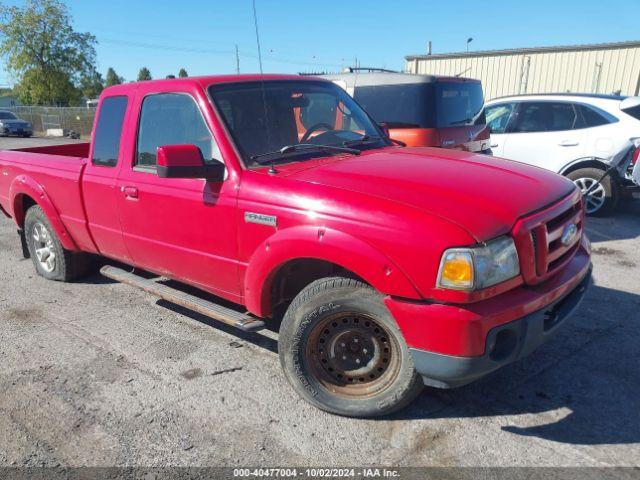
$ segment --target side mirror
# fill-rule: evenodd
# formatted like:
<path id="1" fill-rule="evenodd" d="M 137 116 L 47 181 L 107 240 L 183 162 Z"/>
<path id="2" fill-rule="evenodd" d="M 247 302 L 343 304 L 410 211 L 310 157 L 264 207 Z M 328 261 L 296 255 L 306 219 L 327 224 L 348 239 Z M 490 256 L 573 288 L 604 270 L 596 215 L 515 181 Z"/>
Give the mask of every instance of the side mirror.
<path id="1" fill-rule="evenodd" d="M 213 182 L 219 182 L 224 180 L 225 172 L 225 165 L 217 160 L 212 163 L 205 164 L 201 150 L 195 145 L 170 145 L 157 148 L 157 175 L 162 178 L 182 178 L 203 179 Z"/>
<path id="2" fill-rule="evenodd" d="M 384 135 L 388 138 L 390 137 L 390 129 L 388 125 L 389 124 L 382 122 L 384 123 L 379 123 L 379 126 L 381 130 L 382 130 Z"/>

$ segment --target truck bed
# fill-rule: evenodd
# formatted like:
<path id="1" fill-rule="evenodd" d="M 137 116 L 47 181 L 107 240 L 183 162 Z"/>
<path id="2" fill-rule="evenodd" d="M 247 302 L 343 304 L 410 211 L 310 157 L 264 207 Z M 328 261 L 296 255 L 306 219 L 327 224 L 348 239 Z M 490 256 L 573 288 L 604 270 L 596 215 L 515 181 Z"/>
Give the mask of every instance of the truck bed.
<path id="1" fill-rule="evenodd" d="M 89 154 L 90 144 L 89 142 L 85 142 L 81 143 L 68 143 L 64 144 L 16 149 L 8 150 L 15 152 L 24 152 L 59 156 L 87 158 Z"/>
<path id="2" fill-rule="evenodd" d="M 87 229 L 80 184 L 82 172 L 86 164 L 90 143 L 78 143 L 0 151 L 0 205 L 4 213 L 10 216 L 16 215 L 10 201 L 12 188 L 33 192 L 40 188 L 49 199 L 72 238 L 86 238 Z"/>

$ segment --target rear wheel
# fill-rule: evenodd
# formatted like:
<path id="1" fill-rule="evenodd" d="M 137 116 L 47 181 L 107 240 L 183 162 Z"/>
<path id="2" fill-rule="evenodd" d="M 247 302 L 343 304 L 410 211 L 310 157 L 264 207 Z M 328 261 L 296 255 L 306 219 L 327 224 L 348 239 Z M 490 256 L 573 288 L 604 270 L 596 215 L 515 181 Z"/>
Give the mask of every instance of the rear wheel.
<path id="1" fill-rule="evenodd" d="M 394 320 L 386 308 L 380 295 L 364 283 L 349 278 L 333 277 L 315 281 L 298 294 L 285 314 L 280 331 L 280 359 L 285 374 L 295 390 L 308 402 L 328 412 L 355 417 L 370 417 L 388 414 L 401 409 L 413 400 L 422 390 L 422 380 L 415 371 L 410 353 Z"/>
<path id="2" fill-rule="evenodd" d="M 609 175 L 601 181 L 600 180 L 606 172 L 597 168 L 583 168 L 571 172 L 566 176 L 570 179 L 578 186 L 583 194 L 593 187 L 589 195 L 585 196 L 585 202 L 586 214 L 595 216 L 604 215 L 612 212 L 616 207 L 619 197 L 618 185 L 613 178 Z"/>
<path id="3" fill-rule="evenodd" d="M 68 251 L 62 247 L 59 239 L 46 216 L 40 207 L 36 205 L 28 210 L 25 219 L 24 229 L 28 250 L 38 274 L 50 280 L 63 281 L 70 281 L 80 277 L 88 271 L 90 264 L 90 258 L 84 253 Z"/>

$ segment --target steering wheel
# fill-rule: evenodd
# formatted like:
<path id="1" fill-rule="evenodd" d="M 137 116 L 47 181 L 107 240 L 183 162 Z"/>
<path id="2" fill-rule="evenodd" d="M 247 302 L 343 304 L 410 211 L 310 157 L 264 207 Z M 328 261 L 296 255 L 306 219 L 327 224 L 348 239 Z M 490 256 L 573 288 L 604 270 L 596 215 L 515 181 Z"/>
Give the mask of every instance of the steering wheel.
<path id="1" fill-rule="evenodd" d="M 300 143 L 307 143 L 309 139 L 311 136 L 311 134 L 320 129 L 325 129 L 323 130 L 329 131 L 334 130 L 333 126 L 323 122 L 321 122 L 313 125 L 308 129 L 302 137 L 300 141 Z"/>

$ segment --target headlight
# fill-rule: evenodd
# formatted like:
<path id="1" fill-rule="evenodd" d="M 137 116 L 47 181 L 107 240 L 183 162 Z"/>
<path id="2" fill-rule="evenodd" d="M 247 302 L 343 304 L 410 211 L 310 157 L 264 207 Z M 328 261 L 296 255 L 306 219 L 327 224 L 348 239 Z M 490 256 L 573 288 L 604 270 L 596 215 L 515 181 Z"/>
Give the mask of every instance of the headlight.
<path id="1" fill-rule="evenodd" d="M 478 247 L 449 249 L 444 252 L 441 262 L 438 277 L 437 285 L 441 288 L 461 290 L 478 290 L 492 286 L 517 276 L 520 272 L 518 255 L 513 239 L 507 236 L 502 236 Z"/>

